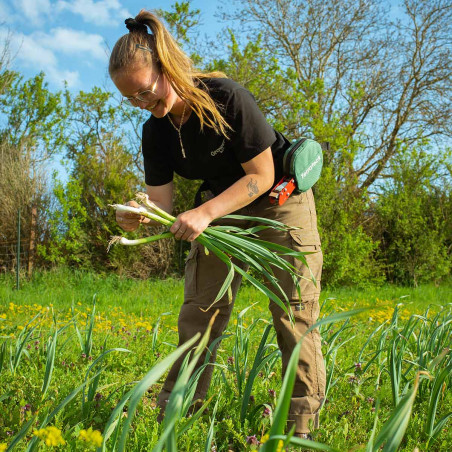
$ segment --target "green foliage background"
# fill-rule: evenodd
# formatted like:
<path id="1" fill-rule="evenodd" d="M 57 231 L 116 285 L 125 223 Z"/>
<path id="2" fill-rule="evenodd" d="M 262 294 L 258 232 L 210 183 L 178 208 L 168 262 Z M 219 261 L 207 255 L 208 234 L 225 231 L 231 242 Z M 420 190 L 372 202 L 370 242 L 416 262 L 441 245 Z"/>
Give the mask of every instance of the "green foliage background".
<path id="1" fill-rule="evenodd" d="M 450 275 L 452 234 L 451 171 L 451 155 L 445 128 L 442 139 L 434 141 L 429 137 L 439 133 L 434 125 L 422 123 L 427 111 L 417 118 L 413 105 L 401 117 L 411 126 L 405 134 L 400 126 L 387 145 L 378 144 L 371 125 L 365 124 L 366 116 L 376 115 L 383 131 L 393 127 L 392 117 L 385 114 L 379 102 L 389 102 L 395 85 L 353 70 L 336 85 L 332 84 L 325 68 L 307 76 L 297 56 L 291 61 L 281 48 L 279 53 L 272 51 L 278 43 L 257 29 L 246 37 L 230 27 L 210 53 L 201 51 L 195 34 L 201 11 L 191 8 L 190 2 L 176 2 L 172 11 L 159 11 L 176 38 L 201 70 L 221 70 L 251 91 L 271 124 L 290 139 L 305 135 L 330 143 L 330 150 L 325 152 L 323 174 L 314 189 L 325 261 L 323 281 L 329 286 L 378 285 L 385 281 L 416 285 L 422 282 L 438 282 Z M 18 157 L 25 152 L 29 157 L 28 179 L 35 180 L 43 171 L 48 173 L 49 157 L 62 155 L 70 178 L 66 182 L 48 176 L 46 184 L 36 185 L 29 197 L 14 203 L 23 209 L 23 235 L 29 238 L 32 228 L 37 229 L 38 254 L 37 265 L 44 267 L 66 265 L 145 278 L 151 274 L 181 273 L 188 244 L 179 242 L 142 249 L 115 248 L 107 255 L 106 248 L 110 236 L 121 233 L 107 204 L 125 202 L 144 187 L 140 145 L 141 124 L 146 120 L 141 111 L 125 110 L 114 94 L 95 87 L 89 92 L 70 93 L 67 89 L 54 93 L 49 90 L 43 73 L 28 80 L 0 63 L 0 136 L 2 149 L 14 149 Z M 186 181 L 176 177 L 175 214 L 191 208 L 200 181 Z M 379 54 L 368 55 L 366 62 L 374 71 L 391 56 L 388 43 Z M 14 211 L 6 216 L 4 233 L 0 240 L 15 240 Z M 316 9 L 306 8 L 298 20 L 315 20 Z M 30 214 L 32 204 L 38 208 L 38 222 L 33 227 Z M 376 156 L 365 169 L 361 166 L 373 149 Z M 13 194 L 0 185 L 1 197 L 12 199 Z M 241 2 L 243 17 L 249 14 L 248 1 Z M 336 102 L 337 90 L 343 94 L 344 102 Z M 9 267 L 15 263 L 5 258 L 0 264 Z M 144 229 L 128 236 L 150 235 Z M 434 96 L 426 83 L 425 96 Z M 320 46 L 317 57 L 320 65 L 323 57 Z M 262 2 L 274 8 L 277 3 L 267 0 Z M 437 80 L 442 80 L 442 68 L 438 67 Z M 308 5 L 321 7 L 316 0 L 310 0 Z M 412 13 L 423 18 L 421 10 Z M 399 54 L 402 63 L 409 58 Z M 406 135 L 413 128 L 415 136 Z M 410 46 L 403 47 L 408 55 Z"/>

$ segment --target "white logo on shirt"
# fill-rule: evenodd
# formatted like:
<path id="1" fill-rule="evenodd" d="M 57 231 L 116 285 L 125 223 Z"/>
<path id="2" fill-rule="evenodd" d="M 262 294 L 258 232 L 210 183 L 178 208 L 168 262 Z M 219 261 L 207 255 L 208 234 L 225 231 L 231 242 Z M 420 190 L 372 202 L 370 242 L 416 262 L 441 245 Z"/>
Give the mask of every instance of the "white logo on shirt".
<path id="1" fill-rule="evenodd" d="M 213 157 L 220 153 L 222 153 L 224 151 L 224 147 L 225 141 L 223 138 L 223 141 L 221 145 L 216 149 L 212 151 L 211 152 L 211 156 Z"/>

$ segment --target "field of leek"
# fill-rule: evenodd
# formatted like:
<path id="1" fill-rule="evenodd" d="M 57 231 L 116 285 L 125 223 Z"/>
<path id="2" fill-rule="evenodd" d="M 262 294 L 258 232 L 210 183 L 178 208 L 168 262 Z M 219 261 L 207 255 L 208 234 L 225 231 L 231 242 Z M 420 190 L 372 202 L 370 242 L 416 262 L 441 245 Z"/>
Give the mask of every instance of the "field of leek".
<path id="1" fill-rule="evenodd" d="M 265 296 L 247 283 L 240 289 L 234 312 L 219 351 L 213 380 L 205 406 L 194 415 L 187 414 L 196 379 L 188 376 L 199 348 L 195 350 L 179 377 L 163 425 L 157 423 L 156 398 L 166 371 L 182 350 L 177 349 L 177 314 L 183 298 L 183 282 L 177 279 L 138 281 L 61 270 L 36 274 L 31 282 L 23 282 L 19 291 L 14 290 L 15 280 L 11 275 L 0 276 L 0 451 L 64 450 L 187 451 L 282 451 L 311 449 L 336 451 L 365 450 L 441 451 L 452 450 L 452 352 L 452 287 L 450 282 L 439 287 L 423 286 L 416 289 L 386 286 L 380 289 L 323 291 L 320 327 L 327 370 L 327 397 L 320 416 L 321 428 L 313 433 L 314 442 L 308 443 L 292 437 L 284 428 L 291 385 L 291 371 L 283 382 L 280 376 L 281 365 Z"/>

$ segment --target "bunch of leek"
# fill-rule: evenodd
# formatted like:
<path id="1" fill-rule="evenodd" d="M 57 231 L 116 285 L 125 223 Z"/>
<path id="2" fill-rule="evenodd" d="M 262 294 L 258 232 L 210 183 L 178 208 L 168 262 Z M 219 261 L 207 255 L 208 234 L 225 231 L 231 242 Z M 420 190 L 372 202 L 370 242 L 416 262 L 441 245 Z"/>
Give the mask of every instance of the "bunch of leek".
<path id="1" fill-rule="evenodd" d="M 195 239 L 203 245 L 206 253 L 212 252 L 228 267 L 228 274 L 221 288 L 212 304 L 208 309 L 227 293 L 231 301 L 232 297 L 231 285 L 236 271 L 284 310 L 292 318 L 292 314 L 284 302 L 288 303 L 288 298 L 280 286 L 273 272 L 272 267 L 287 271 L 291 276 L 300 296 L 299 278 L 302 277 L 297 271 L 296 267 L 286 258 L 290 256 L 299 260 L 307 267 L 305 255 L 309 253 L 295 251 L 287 247 L 259 239 L 257 233 L 264 229 L 271 228 L 281 230 L 295 229 L 277 221 L 264 218 L 236 215 L 227 215 L 221 219 L 250 220 L 260 225 L 245 229 L 233 226 L 209 226 Z M 157 206 L 143 193 L 137 193 L 136 198 L 141 207 L 134 207 L 117 204 L 111 205 L 117 211 L 138 214 L 169 227 L 175 222 L 176 218 Z M 139 245 L 165 238 L 174 236 L 170 231 L 160 234 L 134 240 L 129 240 L 123 237 L 112 237 L 108 249 L 112 244 L 117 243 L 124 245 Z M 238 266 L 234 261 L 241 261 L 266 278 L 276 290 L 272 291 L 261 282 Z M 316 284 L 315 279 L 311 272 L 311 280 Z M 277 295 L 281 295 L 282 299 Z"/>

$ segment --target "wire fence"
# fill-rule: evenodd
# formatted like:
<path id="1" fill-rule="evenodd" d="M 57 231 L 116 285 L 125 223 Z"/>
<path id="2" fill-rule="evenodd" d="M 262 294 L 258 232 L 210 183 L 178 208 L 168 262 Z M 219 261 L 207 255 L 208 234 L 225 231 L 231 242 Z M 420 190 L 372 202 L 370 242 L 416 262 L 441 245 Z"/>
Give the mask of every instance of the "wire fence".
<path id="1" fill-rule="evenodd" d="M 19 269 L 29 269 L 30 259 L 31 255 L 30 250 L 30 238 L 23 238 L 21 237 L 19 253 L 18 257 L 18 241 L 0 241 L 0 272 L 4 273 L 17 270 L 19 259 Z"/>
<path id="2" fill-rule="evenodd" d="M 2 234 L 1 238 L 5 239 L 0 241 L 0 274 L 12 272 L 16 272 L 16 289 L 20 289 L 20 278 L 24 269 L 30 278 L 32 274 L 33 266 L 33 262 L 35 254 L 35 229 L 37 214 L 37 210 L 36 206 L 31 206 L 31 212 L 30 223 L 28 229 L 30 231 L 28 237 L 23 237 L 23 230 L 21 227 L 21 207 L 17 211 L 17 232 L 15 240 Z"/>

